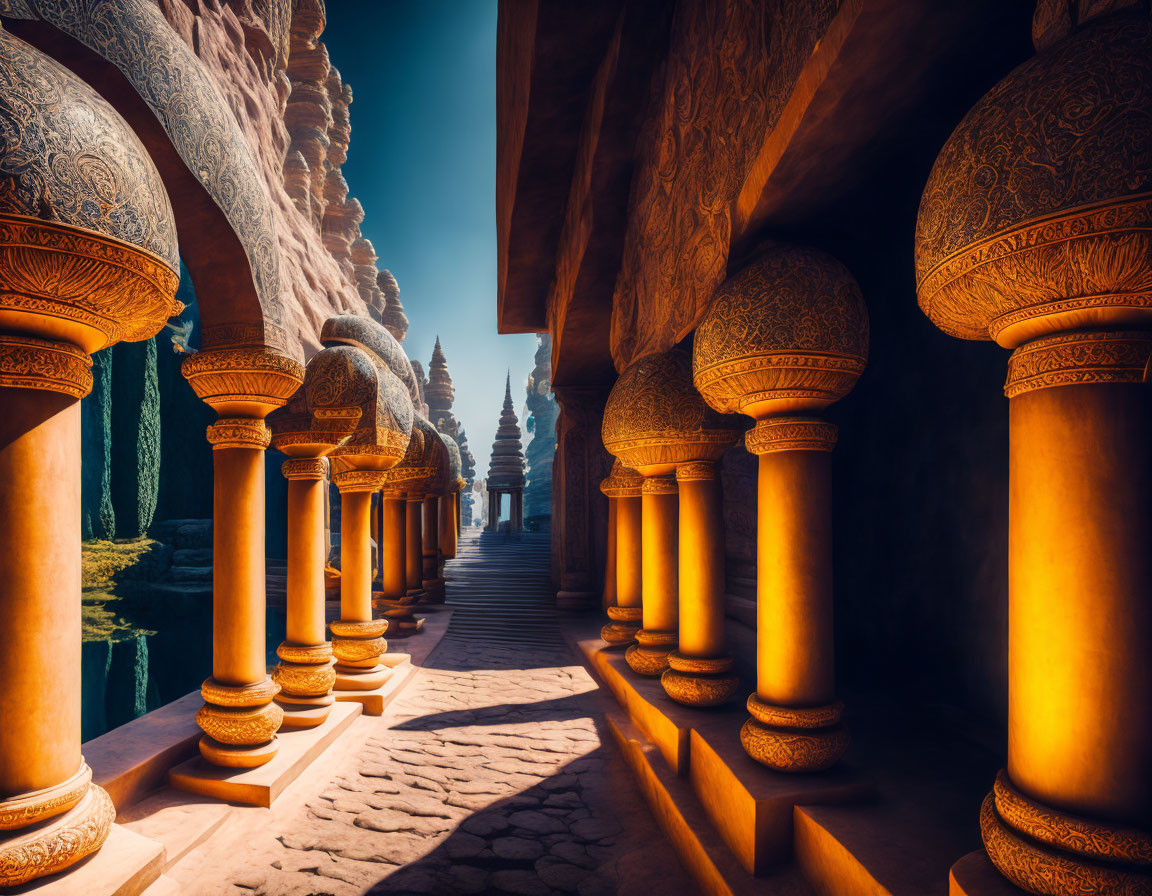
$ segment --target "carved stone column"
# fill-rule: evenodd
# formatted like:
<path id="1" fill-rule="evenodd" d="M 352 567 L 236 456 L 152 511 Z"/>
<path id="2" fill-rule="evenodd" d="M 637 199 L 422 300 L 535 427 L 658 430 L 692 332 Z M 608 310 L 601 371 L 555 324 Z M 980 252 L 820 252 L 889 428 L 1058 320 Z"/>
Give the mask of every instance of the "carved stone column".
<path id="1" fill-rule="evenodd" d="M 411 610 L 412 601 L 407 598 L 405 494 L 402 490 L 385 487 L 382 493 L 381 536 L 381 591 L 374 595 L 373 607 L 388 619 L 390 638 L 405 637 L 419 629 Z"/>
<path id="2" fill-rule="evenodd" d="M 405 538 L 407 595 L 412 601 L 423 600 L 426 595 L 423 583 L 423 568 L 422 549 L 423 527 L 422 517 L 423 505 L 423 495 L 417 492 L 407 492 L 406 497 Z"/>
<path id="3" fill-rule="evenodd" d="M 600 483 L 600 489 L 607 499 L 608 505 L 604 584 L 602 595 L 602 605 L 605 611 L 610 607 L 616 607 L 616 549 L 617 496 L 613 488 L 612 474 L 611 474 Z"/>
<path id="4" fill-rule="evenodd" d="M 560 409 L 556 429 L 557 448 L 553 466 L 554 490 L 552 526 L 553 581 L 558 590 L 557 607 L 575 611 L 594 608 L 598 603 L 605 559 L 599 546 L 605 543 L 607 525 L 607 505 L 597 486 L 610 470 L 611 458 L 604 449 L 600 434 L 608 390 L 603 388 L 556 387 L 555 393 Z"/>
<path id="5" fill-rule="evenodd" d="M 440 555 L 444 560 L 456 558 L 457 549 L 458 520 L 457 511 L 458 491 L 455 491 L 439 497 L 439 545 Z"/>
<path id="6" fill-rule="evenodd" d="M 774 245 L 721 286 L 694 340 L 694 382 L 704 397 L 717 411 L 745 413 L 759 422 L 745 438 L 749 451 L 759 454 L 757 616 L 757 691 L 748 698 L 749 719 L 740 733 L 745 750 L 756 760 L 779 771 L 801 772 L 826 770 L 841 757 L 849 741 L 840 721 L 843 706 L 835 699 L 832 624 L 831 544 L 828 453 L 835 441 L 835 426 L 803 415 L 819 412 L 849 392 L 867 363 L 868 314 L 858 287 L 842 264 L 822 252 L 805 247 Z"/>
<path id="7" fill-rule="evenodd" d="M 388 626 L 387 620 L 373 619 L 370 523 L 372 494 L 383 486 L 385 473 L 373 470 L 346 470 L 335 474 L 334 480 L 341 494 L 341 563 L 340 620 L 329 624 L 333 637 L 333 652 L 336 658 L 336 688 L 341 691 L 363 691 L 376 689 L 386 681 L 392 671 L 379 660 L 388 648 L 383 636 Z"/>
<path id="8" fill-rule="evenodd" d="M 427 603 L 442 603 L 445 596 L 443 579 L 439 573 L 440 552 L 439 545 L 439 496 L 435 494 L 425 494 L 423 498 L 422 523 L 422 585 L 425 591 Z"/>
<path id="9" fill-rule="evenodd" d="M 626 656 L 631 668 L 642 675 L 659 675 L 669 667 L 669 656 L 676 648 L 680 593 L 678 544 L 679 532 L 676 470 L 681 464 L 717 460 L 739 435 L 739 421 L 716 414 L 705 403 L 692 384 L 691 359 L 685 351 L 677 350 L 646 356 L 634 362 L 618 379 L 606 404 L 603 421 L 603 443 L 622 463 L 642 474 L 642 629 L 636 633 L 637 644 L 628 648 Z M 677 698 L 690 698 L 689 689 L 675 686 L 684 676 L 672 676 Z M 689 515 L 693 539 L 706 536 L 695 529 L 697 514 Z M 622 527 L 623 506 L 617 505 L 617 530 Z M 624 563 L 623 543 L 618 546 L 617 567 Z M 686 675 L 700 671 L 689 661 Z M 700 621 L 700 614 L 694 614 L 693 625 Z M 702 596 L 693 594 L 694 603 Z"/>
<path id="10" fill-rule="evenodd" d="M 916 237 L 917 290 L 920 307 L 947 334 L 991 340 L 1011 350 L 1005 392 L 1009 399 L 1009 606 L 1007 767 L 996 778 L 979 820 L 988 858 L 1009 882 L 1036 894 L 1152 894 L 1152 517 L 1149 368 L 1152 351 L 1152 159 L 1147 138 L 1152 107 L 1152 20 L 1146 11 L 1092 13 L 1085 5 L 1061 19 L 1040 19 L 1050 4 L 1039 4 L 1034 34 L 1043 50 L 985 95 L 957 128 L 935 163 L 922 199 Z M 952 870 L 952 892 L 971 895 L 993 892 L 966 858 Z"/>
<path id="11" fill-rule="evenodd" d="M 712 461 L 697 461 L 677 466 L 676 476 L 679 492 L 679 646 L 669 657 L 669 668 L 662 674 L 662 685 L 669 696 L 682 704 L 701 707 L 721 705 L 735 692 L 739 680 L 732 672 L 734 661 L 725 651 L 724 625 L 725 611 L 724 603 L 725 587 L 723 523 L 717 465 Z"/>
<path id="12" fill-rule="evenodd" d="M 303 381 L 303 369 L 298 362 L 261 348 L 236 348 L 202 352 L 187 357 L 181 370 L 198 396 L 216 410 L 220 417 L 207 431 L 214 449 L 213 671 L 200 690 L 205 702 L 196 719 L 206 735 L 200 739 L 200 753 L 211 763 L 228 767 L 252 767 L 266 763 L 278 752 L 276 733 L 283 718 L 283 710 L 273 702 L 280 688 L 266 672 L 265 617 L 266 591 L 264 531 L 264 451 L 270 443 L 270 432 L 263 419 L 270 411 L 282 406 Z"/>
<path id="13" fill-rule="evenodd" d="M 282 463 L 282 472 L 288 480 L 287 509 L 287 594 L 286 637 L 276 650 L 280 661 L 272 676 L 281 689 L 276 701 L 285 712 L 282 728 L 288 729 L 316 727 L 327 718 L 334 703 L 332 688 L 336 680 L 331 642 L 327 641 L 324 592 L 324 569 L 327 556 L 324 541 L 324 515 L 328 492 L 328 460 L 320 458 L 291 458 Z"/>
<path id="14" fill-rule="evenodd" d="M 601 629 L 601 638 L 613 646 L 629 645 L 634 642 L 641 622 L 642 581 L 642 493 L 643 477 L 616 460 L 611 474 L 604 482 L 608 484 L 605 493 L 615 505 L 615 544 L 612 552 L 615 560 L 614 604 L 607 607 L 607 615 L 611 621 Z"/>

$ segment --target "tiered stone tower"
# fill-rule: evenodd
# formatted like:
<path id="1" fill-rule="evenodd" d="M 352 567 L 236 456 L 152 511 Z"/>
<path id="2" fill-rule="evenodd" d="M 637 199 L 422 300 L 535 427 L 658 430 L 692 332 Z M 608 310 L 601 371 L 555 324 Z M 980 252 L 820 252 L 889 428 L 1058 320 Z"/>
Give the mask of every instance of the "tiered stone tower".
<path id="1" fill-rule="evenodd" d="M 495 531 L 498 526 L 501 495 L 508 493 L 511 497 L 511 528 L 515 531 L 521 529 L 523 518 L 523 492 L 525 481 L 525 458 L 522 450 L 521 433 L 511 396 L 509 374 L 506 384 L 506 393 L 491 456 L 487 483 L 488 495 L 488 529 Z"/>
<path id="2" fill-rule="evenodd" d="M 380 321 L 398 342 L 403 342 L 409 326 L 409 322 L 400 299 L 400 291 L 395 277 L 388 269 L 380 271 L 377 275 L 376 281 L 384 299 L 384 307 L 380 315 Z"/>
<path id="3" fill-rule="evenodd" d="M 460 451 L 461 459 L 461 477 L 465 480 L 466 488 L 461 496 L 462 525 L 469 525 L 471 521 L 471 488 L 474 477 L 475 461 L 467 447 L 467 440 L 463 429 L 453 413 L 454 389 L 438 336 L 429 366 L 429 376 L 425 390 L 425 398 L 428 404 L 430 420 L 437 430 L 453 439 Z"/>
<path id="4" fill-rule="evenodd" d="M 534 369 L 528 380 L 526 403 L 531 414 L 528 427 L 533 437 L 526 450 L 527 470 L 527 484 L 525 490 L 525 515 L 529 520 L 536 519 L 538 526 L 550 520 L 552 504 L 552 467 L 555 450 L 558 408 L 551 391 L 551 334 L 540 334 Z"/>

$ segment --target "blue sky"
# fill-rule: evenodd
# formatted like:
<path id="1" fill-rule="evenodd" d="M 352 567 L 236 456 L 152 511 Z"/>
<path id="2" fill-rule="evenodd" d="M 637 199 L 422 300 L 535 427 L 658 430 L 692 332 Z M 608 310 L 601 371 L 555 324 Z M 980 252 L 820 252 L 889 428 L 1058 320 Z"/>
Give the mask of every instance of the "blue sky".
<path id="1" fill-rule="evenodd" d="M 397 278 L 410 327 L 404 348 L 427 369 L 436 336 L 440 337 L 456 390 L 454 412 L 465 427 L 480 477 L 485 475 L 503 397 L 505 372 L 511 367 L 514 403 L 520 416 L 537 341 L 534 335 L 499 336 L 496 331 L 495 127 L 495 80 L 496 0 L 422 0 L 415 2 L 328 0 L 328 24 L 323 36 L 333 63 L 353 89 L 351 147 L 342 173 L 367 213 L 361 229 L 376 247 L 381 267 L 390 269 Z"/>

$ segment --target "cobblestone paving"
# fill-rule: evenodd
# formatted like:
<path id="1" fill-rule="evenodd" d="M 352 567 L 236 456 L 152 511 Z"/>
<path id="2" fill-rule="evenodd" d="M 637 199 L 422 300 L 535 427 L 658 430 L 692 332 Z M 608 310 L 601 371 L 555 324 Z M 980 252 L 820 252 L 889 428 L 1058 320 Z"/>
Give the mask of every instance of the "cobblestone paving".
<path id="1" fill-rule="evenodd" d="M 674 894 L 696 892 L 637 791 L 602 719 L 607 699 L 566 647 L 491 647 L 448 638 L 385 717 L 358 757 L 358 766 L 332 780 L 317 799 L 245 848 L 241 859 L 198 871 L 192 892 L 297 896 L 362 894 L 581 894 Z"/>

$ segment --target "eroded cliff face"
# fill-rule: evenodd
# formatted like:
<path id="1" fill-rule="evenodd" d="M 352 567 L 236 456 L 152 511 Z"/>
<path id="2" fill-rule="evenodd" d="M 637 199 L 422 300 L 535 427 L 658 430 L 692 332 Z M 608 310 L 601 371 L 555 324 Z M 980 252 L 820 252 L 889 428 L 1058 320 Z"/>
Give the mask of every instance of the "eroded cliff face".
<path id="1" fill-rule="evenodd" d="M 156 0 L 169 23 L 195 52 L 228 102 L 258 162 L 268 187 L 280 247 L 285 326 L 298 335 L 307 357 L 319 349 L 319 333 L 326 318 L 339 314 L 369 315 L 379 321 L 387 303 L 378 282 L 377 257 L 373 245 L 359 233 L 364 213 L 341 174 L 351 137 L 349 108 L 353 94 L 331 62 L 320 36 L 327 20 L 324 0 Z"/>

